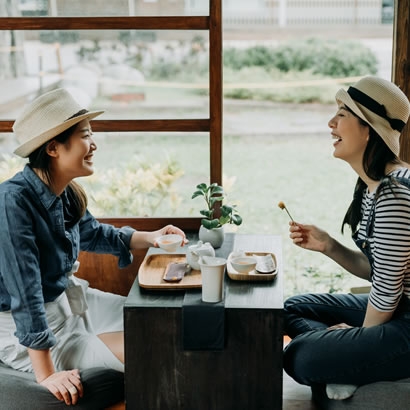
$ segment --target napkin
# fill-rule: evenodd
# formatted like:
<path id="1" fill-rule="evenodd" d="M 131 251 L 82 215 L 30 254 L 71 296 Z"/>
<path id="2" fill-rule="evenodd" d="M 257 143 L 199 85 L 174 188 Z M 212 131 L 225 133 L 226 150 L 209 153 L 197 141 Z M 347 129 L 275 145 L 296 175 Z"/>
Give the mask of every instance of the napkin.
<path id="1" fill-rule="evenodd" d="M 182 337 L 184 350 L 223 350 L 224 346 L 225 322 L 225 310 L 224 301 L 216 303 L 206 303 L 202 301 L 201 292 L 195 292 L 187 291 L 185 294 L 182 309 Z"/>

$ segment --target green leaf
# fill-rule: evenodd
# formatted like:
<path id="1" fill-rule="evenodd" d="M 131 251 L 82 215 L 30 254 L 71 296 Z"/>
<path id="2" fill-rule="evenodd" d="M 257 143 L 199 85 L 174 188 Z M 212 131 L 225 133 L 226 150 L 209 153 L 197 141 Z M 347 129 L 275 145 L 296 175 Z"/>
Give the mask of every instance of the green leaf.
<path id="1" fill-rule="evenodd" d="M 204 194 L 207 190 L 207 184 L 205 183 L 200 183 L 202 184 L 198 184 L 196 187 L 196 189 L 202 191 Z"/>
<path id="2" fill-rule="evenodd" d="M 233 215 L 232 216 L 232 223 L 233 223 L 238 226 L 242 224 L 242 217 L 237 214 Z"/>
<path id="3" fill-rule="evenodd" d="M 232 214 L 233 210 L 234 209 L 230 206 L 228 205 L 225 205 L 221 206 L 221 212 L 222 216 L 230 216 Z"/>
<path id="4" fill-rule="evenodd" d="M 204 196 L 204 193 L 202 191 L 198 190 L 194 192 L 191 198 L 192 199 L 193 199 L 199 196 Z"/>
<path id="5" fill-rule="evenodd" d="M 223 225 L 230 222 L 230 218 L 231 219 L 229 215 L 225 215 L 227 216 L 222 216 L 219 218 L 219 222 L 222 226 Z"/>
<path id="6" fill-rule="evenodd" d="M 213 210 L 201 210 L 200 213 L 202 215 L 209 219 L 212 218 L 213 214 Z"/>
<path id="7" fill-rule="evenodd" d="M 213 229 L 218 227 L 219 225 L 219 223 L 218 219 L 208 220 L 210 219 L 203 219 L 202 218 L 201 223 L 206 229 Z"/>
<path id="8" fill-rule="evenodd" d="M 210 187 L 210 190 L 211 196 L 217 195 L 221 194 L 222 196 L 224 193 L 224 191 L 222 187 L 216 184 L 212 184 Z"/>

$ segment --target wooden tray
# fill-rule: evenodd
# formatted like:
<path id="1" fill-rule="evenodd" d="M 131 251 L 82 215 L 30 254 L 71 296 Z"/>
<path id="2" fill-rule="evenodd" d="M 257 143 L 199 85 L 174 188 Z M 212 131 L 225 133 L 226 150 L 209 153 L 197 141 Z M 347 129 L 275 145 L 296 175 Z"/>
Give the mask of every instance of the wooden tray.
<path id="1" fill-rule="evenodd" d="M 271 254 L 276 268 L 272 273 L 260 273 L 255 270 L 245 274 L 237 272 L 232 266 L 230 262 L 232 253 L 228 257 L 226 270 L 228 275 L 232 280 L 243 281 L 271 281 L 276 277 L 277 273 L 277 263 L 275 255 L 273 253 L 265 252 L 244 252 L 248 256 L 256 255 L 261 256 Z"/>
<path id="2" fill-rule="evenodd" d="M 174 290 L 192 288 L 201 288 L 202 284 L 201 271 L 192 269 L 190 273 L 186 274 L 180 282 L 172 283 L 164 281 L 163 278 L 167 264 L 174 262 L 178 263 L 181 262 L 186 262 L 186 254 L 175 254 L 155 254 L 147 255 L 139 268 L 138 279 L 140 287 L 149 289 L 168 290 Z"/>

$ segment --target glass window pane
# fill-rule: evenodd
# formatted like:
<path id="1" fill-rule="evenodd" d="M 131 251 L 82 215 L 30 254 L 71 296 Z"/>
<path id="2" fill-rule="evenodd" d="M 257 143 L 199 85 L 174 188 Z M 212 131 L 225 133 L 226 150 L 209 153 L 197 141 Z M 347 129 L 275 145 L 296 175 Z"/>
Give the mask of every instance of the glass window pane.
<path id="1" fill-rule="evenodd" d="M 244 222 L 237 232 L 279 234 L 283 239 L 283 254 L 285 262 L 285 296 L 307 292 L 346 292 L 353 286 L 362 286 L 368 283 L 349 274 L 338 265 L 320 253 L 310 252 L 293 245 L 289 237 L 289 216 L 277 206 L 279 201 L 284 201 L 294 219 L 298 222 L 317 225 L 349 248 L 355 249 L 348 227 L 343 236 L 340 231 L 341 224 L 352 197 L 357 175 L 348 164 L 333 157 L 333 143 L 328 123 L 337 108 L 334 97 L 339 88 L 346 88 L 364 75 L 373 74 L 391 80 L 392 30 L 391 9 L 381 5 L 380 1 L 350 2 L 351 6 L 336 0 L 321 2 L 309 1 L 259 2 L 252 13 L 245 13 L 246 1 L 224 1 L 224 130 L 223 173 L 235 180 L 233 193 Z M 263 18 L 257 15 L 264 7 L 269 7 Z M 279 13 L 276 7 L 279 3 L 288 5 Z M 307 46 L 309 41 L 317 47 L 309 53 Z M 326 49 L 330 51 L 324 59 L 318 55 Z M 342 13 L 334 13 L 336 7 L 342 9 Z M 346 66 L 345 73 L 336 70 Z M 332 31 L 326 28 L 332 23 Z M 375 56 L 375 64 L 369 55 Z"/>
<path id="2" fill-rule="evenodd" d="M 144 31 L 103 31 L 46 31 L 2 32 L 5 41 L 0 56 L 0 66 L 4 67 L 2 74 L 3 78 L 10 78 L 7 94 L 11 101 L 24 96 L 30 96 L 54 87 L 60 86 L 76 90 L 77 94 L 84 94 L 93 103 L 106 110 L 106 118 L 124 119 L 170 118 L 209 118 L 209 54 L 207 42 L 203 32 L 191 31 L 180 32 Z M 1 118 L 9 118 L 12 113 L 0 111 Z"/>
<path id="3" fill-rule="evenodd" d="M 209 181 L 209 133 L 95 133 L 94 137 L 97 147 L 93 157 L 95 173 L 91 176 L 77 179 L 85 187 L 89 200 L 89 209 L 97 217 L 119 217 L 123 216 L 142 217 L 200 217 L 199 210 L 205 208 L 200 199 L 190 200 L 197 184 Z M 17 145 L 12 134 L 0 134 L 0 143 L 2 147 L 2 155 L 0 163 L 0 182 L 12 176 L 23 168 L 27 161 L 12 154 Z"/>
<path id="4" fill-rule="evenodd" d="M 89 208 L 97 217 L 108 216 L 132 216 L 137 217 L 152 216 L 179 217 L 194 216 L 199 217 L 199 210 L 203 204 L 194 202 L 191 197 L 196 185 L 209 180 L 209 138 L 208 133 L 96 133 L 95 140 L 98 148 L 94 155 L 95 172 L 93 176 L 81 179 L 81 183 L 85 186 L 89 197 Z"/>

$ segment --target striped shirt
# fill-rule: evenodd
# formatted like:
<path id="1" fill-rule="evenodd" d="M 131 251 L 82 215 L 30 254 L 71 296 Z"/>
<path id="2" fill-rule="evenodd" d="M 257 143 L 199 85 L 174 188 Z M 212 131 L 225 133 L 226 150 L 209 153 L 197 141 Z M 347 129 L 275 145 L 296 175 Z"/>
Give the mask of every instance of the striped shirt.
<path id="1" fill-rule="evenodd" d="M 410 300 L 410 189 L 403 185 L 399 185 L 392 183 L 392 190 L 388 185 L 381 188 L 376 200 L 375 193 L 366 192 L 363 196 L 361 208 L 362 218 L 358 233 L 358 239 L 366 239 L 366 226 L 372 207 L 375 205 L 373 229 L 367 239 L 373 260 L 372 267 L 372 284 L 369 299 L 370 304 L 378 311 L 390 312 L 395 310 L 403 293 Z M 410 186 L 410 170 L 406 168 L 401 168 L 389 173 L 395 177 L 408 178 Z"/>

